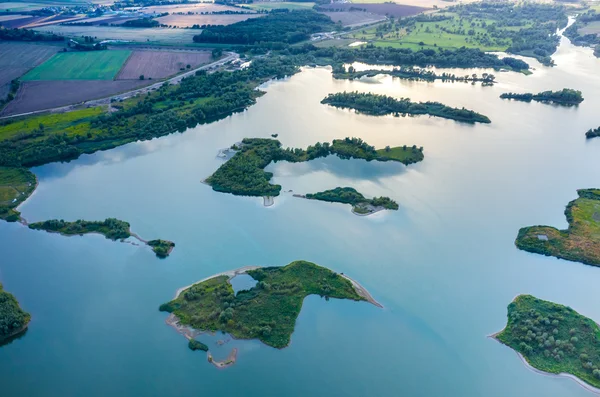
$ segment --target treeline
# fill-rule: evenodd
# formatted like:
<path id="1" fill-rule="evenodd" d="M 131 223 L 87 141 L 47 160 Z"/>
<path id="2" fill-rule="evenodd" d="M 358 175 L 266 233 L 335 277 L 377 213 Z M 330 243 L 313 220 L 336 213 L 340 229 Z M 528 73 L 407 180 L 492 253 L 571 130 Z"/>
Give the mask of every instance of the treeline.
<path id="1" fill-rule="evenodd" d="M 500 95 L 500 98 L 505 99 L 510 99 L 527 102 L 536 101 L 546 103 L 552 103 L 560 105 L 571 106 L 579 104 L 584 101 L 581 91 L 566 88 L 559 91 L 545 91 L 537 94 L 527 93 L 517 94 L 519 93 L 505 93 Z"/>
<path id="2" fill-rule="evenodd" d="M 455 82 L 481 82 L 483 86 L 490 86 L 494 84 L 495 78 L 494 74 L 484 73 L 480 76 L 476 74 L 468 75 L 458 75 L 445 72 L 438 75 L 433 71 L 425 69 L 408 66 L 403 66 L 389 70 L 375 70 L 373 69 L 361 71 L 357 71 L 350 65 L 347 70 L 343 64 L 333 66 L 333 77 L 337 79 L 358 79 L 364 76 L 371 77 L 380 74 L 386 74 L 398 78 L 416 81 L 427 81 L 429 82 L 437 80 Z"/>
<path id="3" fill-rule="evenodd" d="M 309 39 L 311 34 L 325 31 L 333 30 L 334 24 L 332 20 L 325 15 L 317 13 L 311 10 L 302 10 L 282 13 L 271 13 L 265 17 L 248 19 L 228 26 L 209 26 L 199 34 L 193 37 L 194 42 L 201 43 L 252 44 L 263 42 L 280 42 L 288 44 L 293 44 Z"/>
<path id="4" fill-rule="evenodd" d="M 365 198 L 363 194 L 360 193 L 353 188 L 349 187 L 336 187 L 338 188 L 312 194 L 306 194 L 305 198 L 323 201 L 350 204 L 354 207 L 360 206 L 371 205 L 375 207 L 381 207 L 392 210 L 397 210 L 399 207 L 396 202 L 387 197 L 377 197 L 370 199 Z"/>
<path id="5" fill-rule="evenodd" d="M 70 222 L 57 219 L 28 224 L 30 229 L 59 233 L 65 235 L 81 235 L 91 233 L 98 233 L 104 235 L 107 239 L 114 240 L 128 239 L 131 235 L 129 223 L 113 218 L 108 218 L 104 221 L 92 221 L 78 220 L 74 222 Z"/>
<path id="6" fill-rule="evenodd" d="M 161 24 L 159 22 L 151 18 L 139 18 L 141 19 L 130 20 L 125 22 L 120 26 L 127 27 L 146 28 L 150 28 L 157 27 Z"/>
<path id="7" fill-rule="evenodd" d="M 4 341 L 12 336 L 17 335 L 25 329 L 31 318 L 30 314 L 22 310 L 19 305 L 18 302 L 14 296 L 4 290 L 2 284 L 0 284 L 0 341 Z"/>
<path id="8" fill-rule="evenodd" d="M 595 129 L 591 129 L 586 132 L 586 138 L 590 139 L 595 137 L 599 137 L 600 135 L 600 127 L 599 127 Z"/>
<path id="9" fill-rule="evenodd" d="M 565 30 L 564 34 L 575 46 L 595 46 L 594 56 L 600 57 L 600 36 L 596 33 L 580 34 L 579 30 L 584 28 L 591 23 L 600 21 L 600 13 L 597 13 L 594 9 L 578 16 L 575 22 Z"/>
<path id="10" fill-rule="evenodd" d="M 473 123 L 477 122 L 486 123 L 492 122 L 485 116 L 464 108 L 461 109 L 448 107 L 438 102 L 412 102 L 407 98 L 396 99 L 390 96 L 369 93 L 351 92 L 338 93 L 330 94 L 320 102 L 322 103 L 341 108 L 348 108 L 356 110 L 363 113 L 377 116 L 391 114 L 398 116 L 401 114 L 420 115 L 430 115 L 454 120 L 462 122 Z"/>
<path id="11" fill-rule="evenodd" d="M 6 28 L 0 27 L 0 40 L 15 41 L 64 41 L 65 37 L 54 34 L 48 33 L 39 33 L 32 30 L 15 28 Z"/>

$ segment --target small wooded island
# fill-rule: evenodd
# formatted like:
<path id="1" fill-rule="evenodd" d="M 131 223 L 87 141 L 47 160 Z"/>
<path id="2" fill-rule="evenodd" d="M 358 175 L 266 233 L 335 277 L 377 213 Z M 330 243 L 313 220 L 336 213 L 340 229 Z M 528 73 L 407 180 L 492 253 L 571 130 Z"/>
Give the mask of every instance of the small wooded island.
<path id="1" fill-rule="evenodd" d="M 590 265 L 600 266 L 600 189 L 582 189 L 577 191 L 579 198 L 570 202 L 566 207 L 565 214 L 569 225 L 567 230 L 561 230 L 548 226 L 533 226 L 521 228 L 515 243 L 518 248 L 526 251 L 583 263 Z"/>
<path id="2" fill-rule="evenodd" d="M 497 340 L 513 349 L 521 355 L 528 364 L 538 370 L 553 374 L 570 374 L 583 385 L 588 384 L 596 388 L 600 387 L 600 329 L 594 321 L 581 315 L 569 307 L 536 298 L 530 295 L 519 295 L 508 307 L 508 321 L 504 330 L 492 336 Z"/>
<path id="3" fill-rule="evenodd" d="M 426 115 L 435 116 L 467 123 L 491 123 L 489 118 L 473 111 L 463 108 L 461 109 L 449 107 L 438 102 L 412 102 L 407 98 L 397 99 L 389 96 L 369 93 L 351 92 L 338 93 L 330 94 L 320 102 L 336 107 L 353 109 L 361 113 L 378 116 L 392 114 L 398 117 L 400 114 L 419 115 Z"/>
<path id="4" fill-rule="evenodd" d="M 325 298 L 349 299 L 356 301 L 367 301 L 381 307 L 359 284 L 342 275 L 308 261 L 296 261 L 282 267 L 246 268 L 217 275 L 186 288 L 179 292 L 174 300 L 160 306 L 159 310 L 171 313 L 177 318 L 168 324 L 178 326 L 189 326 L 196 330 L 209 331 L 222 331 L 240 339 L 257 339 L 270 346 L 281 349 L 288 345 L 305 297 L 311 295 L 318 295 Z M 229 280 L 239 274 L 248 274 L 258 282 L 250 290 L 242 290 L 235 293 Z"/>
<path id="5" fill-rule="evenodd" d="M 535 101 L 544 103 L 561 105 L 566 106 L 572 106 L 580 104 L 584 100 L 581 91 L 566 88 L 560 91 L 545 91 L 537 94 L 527 93 L 517 94 L 519 93 L 505 93 L 500 95 L 500 98 L 505 99 L 510 99 L 527 102 Z"/>
<path id="6" fill-rule="evenodd" d="M 304 162 L 334 154 L 343 159 L 363 159 L 369 161 L 397 161 L 407 165 L 421 161 L 423 157 L 422 148 L 418 149 L 414 145 L 411 149 L 407 146 L 381 149 L 377 150 L 359 138 L 346 138 L 342 140 L 334 140 L 332 144 L 328 143 L 317 143 L 313 146 L 309 146 L 306 150 L 300 149 L 283 148 L 278 140 L 262 138 L 245 138 L 240 145 L 235 145 L 231 148 L 236 151 L 235 155 L 218 168 L 205 182 L 211 186 L 215 191 L 247 196 L 266 196 L 270 197 L 279 196 L 282 186 L 268 183 L 273 175 L 263 170 L 272 162 L 282 161 L 295 162 Z"/>
<path id="7" fill-rule="evenodd" d="M 175 245 L 172 241 L 164 240 L 159 239 L 148 241 L 144 240 L 130 231 L 130 223 L 113 218 L 108 218 L 103 221 L 91 221 L 79 220 L 72 222 L 56 219 L 27 224 L 29 228 L 35 230 L 43 230 L 48 232 L 57 233 L 67 236 L 82 235 L 92 233 L 100 234 L 113 241 L 122 240 L 133 237 L 150 246 L 158 257 L 165 258 L 170 254 Z"/>
<path id="8" fill-rule="evenodd" d="M 600 127 L 599 127 L 595 129 L 591 129 L 586 132 L 586 138 L 589 139 L 593 138 L 598 137 L 600 136 Z"/>
<path id="9" fill-rule="evenodd" d="M 7 340 L 20 334 L 25 331 L 31 318 L 30 314 L 21 309 L 17 300 L 12 294 L 4 290 L 2 284 L 0 284 L 0 343 L 7 341 Z"/>
<path id="10" fill-rule="evenodd" d="M 399 206 L 396 202 L 387 197 L 376 197 L 372 199 L 366 199 L 363 194 L 350 187 L 336 187 L 338 188 L 312 194 L 298 195 L 300 197 L 308 199 L 325 201 L 330 202 L 348 204 L 352 205 L 352 212 L 357 215 L 369 215 L 385 209 L 392 210 L 398 210 Z"/>

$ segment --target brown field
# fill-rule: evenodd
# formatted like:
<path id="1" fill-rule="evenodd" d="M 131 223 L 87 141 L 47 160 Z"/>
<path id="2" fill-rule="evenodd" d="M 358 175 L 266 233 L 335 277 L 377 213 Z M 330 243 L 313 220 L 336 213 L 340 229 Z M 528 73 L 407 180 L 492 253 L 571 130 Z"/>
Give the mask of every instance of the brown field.
<path id="1" fill-rule="evenodd" d="M 207 51 L 163 51 L 142 50 L 133 52 L 120 72 L 117 76 L 117 80 L 138 79 L 141 74 L 148 78 L 157 79 L 164 78 L 179 73 L 181 67 L 185 68 L 189 64 L 192 69 L 211 60 L 211 53 Z"/>
<path id="2" fill-rule="evenodd" d="M 196 24 L 201 26 L 204 25 L 228 25 L 252 18 L 264 16 L 266 14 L 211 14 L 201 15 L 196 14 L 192 15 L 169 15 L 155 19 L 162 24 L 179 27 L 179 28 L 190 27 Z"/>
<path id="3" fill-rule="evenodd" d="M 14 42 L 5 42 L 0 42 L 0 71 L 0 98 L 4 99 L 8 93 L 11 80 L 18 78 L 34 67 L 40 64 L 62 49 L 61 46 L 42 44 L 37 44 Z"/>
<path id="4" fill-rule="evenodd" d="M 341 21 L 342 25 L 346 27 L 346 26 L 355 27 L 376 22 L 380 21 L 385 20 L 385 16 L 381 15 L 373 14 L 368 12 L 356 11 L 351 12 L 347 11 L 341 12 L 321 12 L 328 16 L 335 22 Z"/>
<path id="5" fill-rule="evenodd" d="M 26 25 L 43 19 L 45 17 L 35 17 L 23 15 L 19 15 L 19 18 L 17 19 L 4 20 L 0 21 L 0 25 L 3 27 L 8 28 L 20 28 Z"/>
<path id="6" fill-rule="evenodd" d="M 80 22 L 91 23 L 95 26 L 106 25 L 104 24 L 113 25 L 118 25 L 122 24 L 127 21 L 131 20 L 138 19 L 138 17 L 112 16 L 101 16 L 103 17 L 99 17 L 84 19 L 76 22 Z"/>
<path id="7" fill-rule="evenodd" d="M 72 22 L 84 19 L 86 15 L 71 16 L 59 15 L 55 15 L 57 16 L 43 17 L 42 19 L 31 21 L 25 25 L 21 26 L 24 28 L 29 28 L 45 26 L 51 25 L 68 22 Z"/>
<path id="8" fill-rule="evenodd" d="M 418 14 L 427 10 L 427 8 L 415 6 L 387 3 L 337 3 L 333 4 L 328 4 L 320 6 L 321 11 L 331 10 L 344 11 L 350 11 L 350 9 L 360 9 L 370 13 L 387 16 L 402 17 L 410 16 Z"/>
<path id="9" fill-rule="evenodd" d="M 63 81 L 29 81 L 22 83 L 17 94 L 16 98 L 7 105 L 0 114 L 0 116 L 6 116 L 16 114 L 36 111 L 74 104 L 89 100 L 102 98 L 131 90 L 141 86 L 151 84 L 152 80 L 148 81 L 134 80 L 104 81 L 98 80 L 67 80 Z"/>
<path id="10" fill-rule="evenodd" d="M 210 3 L 198 3 L 194 4 L 179 4 L 155 6 L 136 8 L 131 8 L 146 13 L 161 13 L 168 12 L 169 14 L 180 13 L 188 14 L 188 12 L 201 13 L 201 12 L 206 13 L 226 11 L 240 11 L 240 8 Z"/>

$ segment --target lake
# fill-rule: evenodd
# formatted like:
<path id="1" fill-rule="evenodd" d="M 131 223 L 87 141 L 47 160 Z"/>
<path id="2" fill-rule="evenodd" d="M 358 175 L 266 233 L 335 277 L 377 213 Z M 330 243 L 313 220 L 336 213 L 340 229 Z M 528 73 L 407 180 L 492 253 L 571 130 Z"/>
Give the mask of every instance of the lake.
<path id="1" fill-rule="evenodd" d="M 527 370 L 513 351 L 486 336 L 505 327 L 507 305 L 517 294 L 526 293 L 569 306 L 596 321 L 600 320 L 600 269 L 516 250 L 513 242 L 521 226 L 540 224 L 567 227 L 564 209 L 579 188 L 600 187 L 600 139 L 586 141 L 584 132 L 600 125 L 600 62 L 589 49 L 574 47 L 564 38 L 551 69 L 527 59 L 536 69 L 531 77 L 515 73 L 496 73 L 498 82 L 493 88 L 461 83 L 413 82 L 381 76 L 365 81 L 334 81 L 328 68 L 308 69 L 286 80 L 268 83 L 256 106 L 215 123 L 151 141 L 135 143 L 63 164 L 52 164 L 33 169 L 41 184 L 34 194 L 20 209 L 29 222 L 52 218 L 100 220 L 111 216 L 131 222 L 132 230 L 147 239 L 160 238 L 175 241 L 176 247 L 168 259 L 158 260 L 149 248 L 109 241 L 98 235 L 69 237 L 29 230 L 18 224 L 0 223 L 0 280 L 33 317 L 27 335 L 0 349 L 0 383 L 4 396 L 171 396 L 196 395 L 263 396 L 376 396 L 553 397 L 592 395 L 570 380 L 545 377 Z M 186 340 L 165 324 L 166 314 L 158 311 L 159 305 L 171 299 L 177 289 L 213 274 L 249 265 L 280 266 L 298 259 L 309 260 L 354 278 L 384 305 L 383 309 L 364 303 L 307 297 L 289 347 L 278 350 L 254 341 L 231 341 L 218 348 L 215 342 L 227 335 L 201 336 L 218 358 L 225 357 L 233 345 L 239 349 L 237 364 L 222 371 L 209 364 L 204 353 L 189 351 Z M 268 137 L 275 132 L 284 146 L 300 147 L 349 136 L 361 138 L 377 147 L 406 145 L 424 146 L 425 161 L 409 166 L 330 157 L 299 164 L 279 163 L 267 167 L 284 191 L 272 207 L 264 207 L 262 198 L 239 197 L 215 192 L 201 182 L 223 163 L 216 153 L 245 137 Z M 361 115 L 319 104 L 327 94 L 347 90 L 367 91 L 473 109 L 491 118 L 490 125 L 468 125 L 428 116 L 399 118 Z M 349 206 L 294 198 L 293 193 L 309 193 L 338 186 L 353 186 L 368 197 L 386 195 L 399 202 L 400 211 L 384 211 L 368 217 L 353 216 Z M 581 89 L 586 100 L 576 109 L 498 99 L 503 91 L 534 92 L 567 88 Z"/>

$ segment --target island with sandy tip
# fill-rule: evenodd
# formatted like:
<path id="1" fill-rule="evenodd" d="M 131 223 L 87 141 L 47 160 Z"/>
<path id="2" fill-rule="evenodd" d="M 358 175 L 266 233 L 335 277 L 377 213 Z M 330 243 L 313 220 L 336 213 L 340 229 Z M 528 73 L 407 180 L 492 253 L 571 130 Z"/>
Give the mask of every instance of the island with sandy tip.
<path id="1" fill-rule="evenodd" d="M 349 187 L 337 187 L 337 188 L 316 193 L 303 195 L 295 194 L 294 197 L 307 198 L 305 199 L 317 200 L 335 203 L 351 204 L 352 208 L 352 213 L 359 216 L 367 216 L 383 210 L 398 210 L 399 206 L 396 202 L 388 197 L 377 197 L 370 199 L 365 198 L 364 196 L 353 188 Z"/>
<path id="2" fill-rule="evenodd" d="M 166 321 L 190 341 L 202 333 L 221 331 L 229 334 L 235 339 L 257 339 L 269 346 L 281 349 L 289 345 L 293 331 L 305 297 L 311 295 L 319 295 L 327 300 L 331 298 L 365 301 L 377 306 L 382 307 L 361 285 L 345 276 L 307 261 L 296 261 L 282 267 L 247 267 L 215 275 L 178 290 L 174 299 L 160 306 L 159 310 L 170 314 Z M 239 274 L 247 274 L 257 281 L 252 288 L 234 293 L 230 280 Z M 237 356 L 237 349 L 223 362 L 216 362 L 208 352 L 208 361 L 221 368 L 234 363 Z"/>
<path id="3" fill-rule="evenodd" d="M 544 375 L 566 377 L 576 381 L 583 387 L 595 393 L 600 394 L 600 327 L 592 320 L 578 313 L 570 307 L 539 299 L 530 295 L 519 295 L 508 305 L 508 321 L 505 328 L 491 337 L 515 350 L 524 363 L 531 369 Z"/>

